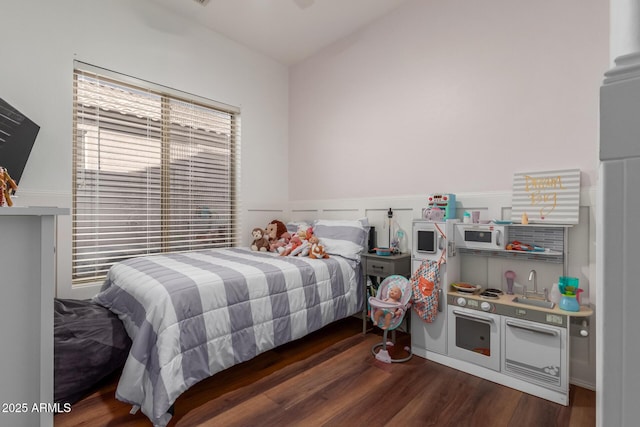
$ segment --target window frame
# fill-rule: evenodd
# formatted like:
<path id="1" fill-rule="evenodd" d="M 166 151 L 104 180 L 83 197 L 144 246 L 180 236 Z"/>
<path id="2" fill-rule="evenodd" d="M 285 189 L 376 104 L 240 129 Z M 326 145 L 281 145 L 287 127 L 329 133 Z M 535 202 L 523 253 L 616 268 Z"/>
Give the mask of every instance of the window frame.
<path id="1" fill-rule="evenodd" d="M 172 174 L 189 171 L 189 177 L 193 171 L 189 166 L 180 166 L 179 163 L 191 163 L 192 159 L 181 161 L 172 157 L 171 146 L 196 145 L 202 148 L 208 144 L 210 149 L 221 140 L 228 153 L 213 155 L 213 159 L 227 159 L 221 169 L 213 168 L 213 163 L 203 162 L 214 177 L 216 171 L 223 170 L 223 184 L 215 183 L 211 194 L 223 194 L 222 205 L 228 207 L 224 214 L 209 220 L 210 224 L 217 224 L 216 239 L 212 238 L 209 243 L 193 240 L 199 237 L 191 229 L 198 229 L 197 220 L 195 226 L 189 224 L 189 211 L 180 207 L 172 208 L 169 197 L 160 196 L 160 250 L 153 253 L 185 252 L 197 248 L 229 247 L 237 246 L 240 227 L 239 219 L 240 145 L 240 109 L 235 107 L 98 67 L 74 60 L 73 126 L 72 193 L 72 287 L 101 281 L 112 262 L 106 262 L 107 256 L 95 256 L 102 260 L 86 264 L 87 274 L 79 274 L 82 255 L 79 245 L 79 197 L 84 196 L 78 189 L 81 157 L 79 150 L 87 150 L 87 144 L 80 140 L 83 130 L 79 125 L 78 94 L 78 76 L 83 75 L 157 96 L 160 100 L 160 140 L 151 139 L 149 144 L 160 143 L 160 195 L 171 194 L 175 179 Z M 177 114 L 170 120 L 167 113 L 182 107 L 200 122 L 199 110 L 223 117 L 228 117 L 228 143 L 223 137 L 197 138 L 205 134 L 204 130 L 175 123 Z M 112 131 L 132 139 L 135 135 L 132 131 L 126 132 L 127 125 L 134 127 L 135 117 L 129 122 L 124 121 L 123 128 Z M 187 219 L 182 219 L 183 224 L 176 225 L 175 214 L 181 210 L 187 212 Z M 99 272 L 98 264 L 103 260 L 106 264 L 101 274 L 90 274 L 91 268 Z M 203 122 L 215 127 L 219 125 L 216 120 L 208 122 L 202 117 Z M 179 231 L 180 238 L 175 237 L 176 228 L 187 228 L 187 232 Z M 189 129 L 188 136 L 180 138 L 182 128 Z M 98 160 L 96 175 L 101 174 L 102 162 Z M 97 124 L 98 134 L 103 130 L 98 119 Z M 143 256 L 149 254 L 142 252 L 130 257 Z M 89 169 L 84 167 L 85 175 Z M 95 233 L 100 236 L 99 228 Z M 145 229 L 148 234 L 148 222 Z"/>

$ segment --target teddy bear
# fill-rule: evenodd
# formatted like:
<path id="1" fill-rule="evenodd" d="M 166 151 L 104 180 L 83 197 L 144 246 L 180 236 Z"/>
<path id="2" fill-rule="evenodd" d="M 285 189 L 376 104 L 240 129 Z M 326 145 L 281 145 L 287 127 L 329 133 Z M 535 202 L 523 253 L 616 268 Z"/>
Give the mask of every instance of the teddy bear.
<path id="1" fill-rule="evenodd" d="M 291 235 L 287 230 L 286 225 L 282 222 L 278 220 L 273 220 L 267 225 L 266 230 L 266 236 L 269 242 L 270 247 L 268 251 L 281 253 L 285 249 L 281 249 L 288 244 L 291 237 Z"/>
<path id="2" fill-rule="evenodd" d="M 384 315 L 384 322 L 380 329 L 384 330 L 389 328 L 392 318 L 393 318 L 402 314 L 402 308 L 389 309 L 377 308 L 374 313 L 374 321 L 377 326 L 380 320 Z M 394 287 L 389 288 L 387 297 L 383 300 L 384 302 L 400 304 L 402 296 L 402 292 L 401 288 L 397 286 L 392 286 Z"/>
<path id="3" fill-rule="evenodd" d="M 270 247 L 268 240 L 264 237 L 266 233 L 263 229 L 257 227 L 252 230 L 252 235 L 254 239 L 251 245 L 251 250 L 256 251 L 268 251 Z"/>
<path id="4" fill-rule="evenodd" d="M 3 206 L 5 202 L 10 208 L 13 204 L 11 194 L 15 192 L 18 188 L 14 180 L 10 177 L 8 172 L 6 168 L 0 166 L 0 206 Z"/>
<path id="5" fill-rule="evenodd" d="M 329 258 L 329 255 L 325 251 L 324 246 L 320 244 L 317 236 L 314 235 L 308 240 L 311 245 L 309 256 L 310 258 L 315 259 L 325 258 Z"/>

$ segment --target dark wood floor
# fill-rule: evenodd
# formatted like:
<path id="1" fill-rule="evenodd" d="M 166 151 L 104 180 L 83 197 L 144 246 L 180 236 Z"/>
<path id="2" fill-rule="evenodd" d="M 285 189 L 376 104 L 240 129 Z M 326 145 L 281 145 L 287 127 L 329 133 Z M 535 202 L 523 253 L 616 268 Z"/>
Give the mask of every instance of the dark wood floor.
<path id="1" fill-rule="evenodd" d="M 559 426 L 582 427 L 595 426 L 595 392 L 574 386 L 570 390 L 571 405 L 566 407 L 490 382 L 415 356 L 406 363 L 386 364 L 376 361 L 370 352 L 371 346 L 382 339 L 377 333 L 361 334 L 361 321 L 351 318 L 330 326 L 307 337 L 261 355 L 251 361 L 231 368 L 197 384 L 178 398 L 170 426 L 381 426 L 483 426 L 546 427 Z M 56 427 L 81 426 L 149 426 L 151 422 L 141 413 L 129 415 L 130 406 L 114 399 L 117 378 L 112 378 L 92 394 L 73 406 L 70 413 L 56 415 L 53 422 Z M 396 350 L 402 352 L 402 340 L 409 341 L 404 335 L 399 338 Z"/>

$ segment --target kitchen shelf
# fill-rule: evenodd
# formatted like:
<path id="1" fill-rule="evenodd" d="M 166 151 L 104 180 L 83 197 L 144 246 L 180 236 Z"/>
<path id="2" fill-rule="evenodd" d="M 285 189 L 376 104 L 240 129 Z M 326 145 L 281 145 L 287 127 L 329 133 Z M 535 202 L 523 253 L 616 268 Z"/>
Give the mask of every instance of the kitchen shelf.
<path id="1" fill-rule="evenodd" d="M 492 249 L 470 248 L 458 247 L 457 249 L 460 253 L 477 255 L 482 256 L 534 261 L 540 261 L 559 264 L 564 264 L 566 260 L 565 256 L 567 247 L 568 225 L 547 224 L 510 224 L 508 225 L 503 225 L 507 231 L 507 236 L 505 244 L 515 241 L 545 249 L 545 251 L 525 251 L 509 250 L 496 248 Z"/>
<path id="2" fill-rule="evenodd" d="M 481 249 L 457 248 L 458 251 L 463 254 L 469 254 L 490 257 L 498 257 L 512 259 L 525 260 L 542 261 L 562 264 L 564 261 L 564 253 L 553 250 L 543 252 L 523 251 L 492 249 L 493 250 Z"/>

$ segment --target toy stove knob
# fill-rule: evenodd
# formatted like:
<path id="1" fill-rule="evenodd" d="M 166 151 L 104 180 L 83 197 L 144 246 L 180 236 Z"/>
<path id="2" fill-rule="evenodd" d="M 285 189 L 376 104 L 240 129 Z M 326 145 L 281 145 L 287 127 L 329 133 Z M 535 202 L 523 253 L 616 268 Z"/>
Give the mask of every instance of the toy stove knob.
<path id="1" fill-rule="evenodd" d="M 480 304 L 480 308 L 484 311 L 487 312 L 491 311 L 492 307 L 490 303 L 485 301 Z"/>

